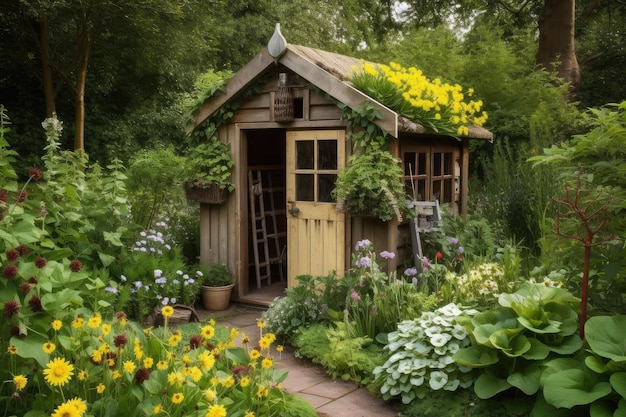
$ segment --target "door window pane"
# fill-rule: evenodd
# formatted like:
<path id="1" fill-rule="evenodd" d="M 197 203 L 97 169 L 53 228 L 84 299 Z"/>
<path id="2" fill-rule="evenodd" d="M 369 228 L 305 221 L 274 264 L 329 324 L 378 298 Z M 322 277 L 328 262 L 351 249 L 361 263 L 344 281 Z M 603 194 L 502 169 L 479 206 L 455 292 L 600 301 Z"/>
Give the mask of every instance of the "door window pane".
<path id="1" fill-rule="evenodd" d="M 318 174 L 318 202 L 334 202 L 332 195 L 332 190 L 334 189 L 337 175 L 333 174 Z"/>
<path id="2" fill-rule="evenodd" d="M 303 201 L 314 201 L 314 174 L 296 174 L 296 200 Z"/>
<path id="3" fill-rule="evenodd" d="M 319 140 L 318 143 L 318 169 L 323 170 L 337 170 L 337 140 Z"/>
<path id="4" fill-rule="evenodd" d="M 306 141 L 296 141 L 296 169 L 314 169 L 314 140 L 308 140 Z"/>

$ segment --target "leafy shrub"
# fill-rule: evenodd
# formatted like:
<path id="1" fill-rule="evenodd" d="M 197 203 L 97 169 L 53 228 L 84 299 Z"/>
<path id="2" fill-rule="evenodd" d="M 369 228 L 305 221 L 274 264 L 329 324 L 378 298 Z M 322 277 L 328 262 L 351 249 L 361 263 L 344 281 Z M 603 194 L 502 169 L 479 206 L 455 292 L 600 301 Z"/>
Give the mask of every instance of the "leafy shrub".
<path id="1" fill-rule="evenodd" d="M 380 386 L 380 392 L 385 400 L 399 396 L 405 405 L 417 398 L 422 399 L 432 390 L 456 391 L 459 387 L 466 388 L 471 386 L 474 378 L 470 368 L 454 362 L 453 355 L 460 349 L 471 345 L 466 329 L 455 320 L 462 315 L 471 315 L 478 312 L 474 310 L 462 310 L 452 303 L 431 312 L 425 312 L 417 319 L 403 321 L 397 325 L 397 331 L 388 334 L 388 343 L 385 347 L 389 352 L 387 361 L 373 371 Z"/>
<path id="2" fill-rule="evenodd" d="M 454 359 L 458 364 L 482 369 L 474 385 L 474 389 L 479 398 L 491 398 L 499 393 L 515 387 L 527 395 L 534 395 L 539 390 L 543 364 L 556 357 L 575 354 L 583 345 L 577 331 L 578 323 L 577 308 L 581 302 L 564 289 L 538 284 L 527 283 L 516 293 L 499 295 L 499 308 L 485 311 L 477 314 L 470 319 L 466 319 L 464 324 L 472 339 L 472 346 L 461 349 L 454 354 Z"/>

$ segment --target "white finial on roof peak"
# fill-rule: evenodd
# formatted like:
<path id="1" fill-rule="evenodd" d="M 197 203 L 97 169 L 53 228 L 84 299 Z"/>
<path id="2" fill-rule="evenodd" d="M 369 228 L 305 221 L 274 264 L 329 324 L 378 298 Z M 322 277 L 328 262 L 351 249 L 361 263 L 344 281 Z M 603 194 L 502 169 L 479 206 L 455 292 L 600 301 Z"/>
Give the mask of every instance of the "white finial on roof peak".
<path id="1" fill-rule="evenodd" d="M 287 42 L 285 38 L 282 34 L 280 30 L 280 23 L 276 23 L 275 30 L 272 36 L 269 41 L 267 46 L 269 54 L 276 60 L 286 51 Z"/>

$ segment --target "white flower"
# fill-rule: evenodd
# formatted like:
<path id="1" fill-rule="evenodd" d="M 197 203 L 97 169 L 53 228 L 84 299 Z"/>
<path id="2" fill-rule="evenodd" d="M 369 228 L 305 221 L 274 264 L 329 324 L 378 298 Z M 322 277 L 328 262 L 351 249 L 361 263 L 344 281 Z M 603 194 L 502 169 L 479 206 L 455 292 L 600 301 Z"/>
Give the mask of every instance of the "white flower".
<path id="1" fill-rule="evenodd" d="M 154 277 L 157 278 L 161 277 L 163 272 L 161 271 L 163 270 L 155 269 L 154 272 Z"/>

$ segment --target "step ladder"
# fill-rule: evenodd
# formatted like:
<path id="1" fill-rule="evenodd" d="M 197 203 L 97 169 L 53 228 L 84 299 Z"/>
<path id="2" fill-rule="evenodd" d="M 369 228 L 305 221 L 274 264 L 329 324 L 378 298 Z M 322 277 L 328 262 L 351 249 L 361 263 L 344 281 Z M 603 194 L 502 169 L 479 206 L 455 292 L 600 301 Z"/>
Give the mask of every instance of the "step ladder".
<path id="1" fill-rule="evenodd" d="M 277 216 L 285 214 L 285 210 L 277 209 L 274 195 L 277 190 L 272 182 L 272 172 L 268 170 L 250 170 L 248 174 L 249 189 L 250 212 L 252 231 L 254 265 L 257 284 L 257 288 L 261 288 L 265 280 L 269 286 L 272 282 L 271 264 L 279 264 L 279 271 L 280 281 L 284 281 L 284 273 L 283 269 L 286 244 L 281 248 L 282 241 L 286 236 L 286 232 L 279 232 Z M 267 181 L 267 187 L 264 186 L 264 173 Z M 266 199 L 269 206 L 267 211 L 265 207 Z M 268 232 L 268 220 L 270 229 Z"/>
<path id="2" fill-rule="evenodd" d="M 440 208 L 438 200 L 434 200 L 432 201 L 413 201 L 412 203 L 415 210 L 415 215 L 410 221 L 410 227 L 414 262 L 416 266 L 420 266 L 423 257 L 423 253 L 420 235 L 420 233 L 435 231 L 439 230 L 442 222 Z"/>

